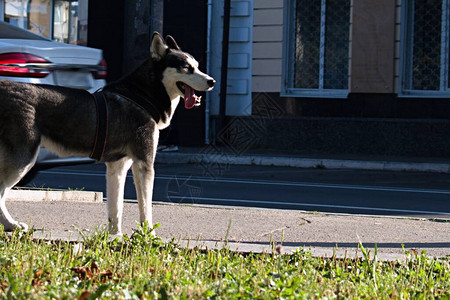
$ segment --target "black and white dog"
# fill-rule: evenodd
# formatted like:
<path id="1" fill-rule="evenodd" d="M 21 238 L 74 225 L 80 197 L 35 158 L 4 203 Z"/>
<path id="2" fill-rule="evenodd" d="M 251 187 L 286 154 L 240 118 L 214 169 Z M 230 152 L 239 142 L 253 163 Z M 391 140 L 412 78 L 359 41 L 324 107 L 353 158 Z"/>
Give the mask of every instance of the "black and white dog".
<path id="1" fill-rule="evenodd" d="M 181 96 L 187 109 L 200 104 L 200 97 L 195 96 L 195 91 L 210 91 L 213 87 L 216 80 L 199 70 L 197 61 L 190 55 L 182 51 L 171 36 L 167 36 L 165 42 L 159 33 L 154 32 L 151 45 L 151 57 L 129 75 L 118 81 L 105 86 L 103 90 L 94 97 L 86 91 L 55 86 L 27 84 L 8 81 L 0 81 L 0 222 L 6 230 L 12 230 L 17 227 L 28 229 L 26 224 L 15 221 L 7 211 L 5 203 L 7 193 L 34 165 L 40 145 L 44 146 L 61 156 L 91 156 L 107 165 L 107 189 L 109 226 L 112 233 L 121 234 L 124 188 L 127 171 L 131 166 L 136 187 L 141 223 L 146 221 L 152 226 L 152 200 L 154 177 L 154 170 L 153 166 L 159 137 L 159 130 L 168 127 Z"/>

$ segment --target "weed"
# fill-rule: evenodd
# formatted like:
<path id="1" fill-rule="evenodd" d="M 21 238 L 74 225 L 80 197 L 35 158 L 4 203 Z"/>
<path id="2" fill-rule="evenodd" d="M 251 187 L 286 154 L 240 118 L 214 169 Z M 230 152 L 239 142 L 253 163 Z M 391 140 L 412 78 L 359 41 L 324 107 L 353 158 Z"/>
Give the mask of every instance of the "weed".
<path id="1" fill-rule="evenodd" d="M 152 299 L 156 298 L 197 299 L 211 298 L 222 299 L 292 299 L 361 298 L 384 299 L 392 298 L 419 299 L 450 298 L 450 260 L 430 258 L 420 251 L 405 252 L 407 259 L 403 261 L 378 261 L 376 247 L 373 256 L 361 243 L 359 249 L 363 256 L 355 259 L 323 258 L 315 258 L 307 251 L 300 249 L 289 256 L 277 253 L 247 254 L 231 251 L 226 248 L 215 250 L 192 249 L 179 247 L 174 241 L 165 243 L 153 235 L 153 227 L 143 224 L 130 236 L 112 238 L 106 230 L 99 230 L 91 235 L 85 235 L 82 243 L 35 240 L 32 232 L 16 231 L 10 234 L 0 229 L 0 299 Z"/>

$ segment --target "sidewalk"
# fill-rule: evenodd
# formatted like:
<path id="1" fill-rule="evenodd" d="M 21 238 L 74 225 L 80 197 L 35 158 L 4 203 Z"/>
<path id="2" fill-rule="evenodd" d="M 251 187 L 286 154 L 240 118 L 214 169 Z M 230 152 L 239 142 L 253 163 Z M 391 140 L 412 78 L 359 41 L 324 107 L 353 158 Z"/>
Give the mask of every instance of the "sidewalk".
<path id="1" fill-rule="evenodd" d="M 154 221 L 162 224 L 156 234 L 166 240 L 176 239 L 183 245 L 193 247 L 197 245 L 210 248 L 219 248 L 224 246 L 224 241 L 228 239 L 228 245 L 231 249 L 246 252 L 272 252 L 273 248 L 269 243 L 283 244 L 283 253 L 289 253 L 300 247 L 312 251 L 312 255 L 331 257 L 334 252 L 340 257 L 362 257 L 361 251 L 357 252 L 357 246 L 360 242 L 373 253 L 374 244 L 378 246 L 378 257 L 383 260 L 404 259 L 405 255 L 402 246 L 409 251 L 426 251 L 428 255 L 440 257 L 450 255 L 450 223 L 414 219 L 352 215 L 312 213 L 292 210 L 282 210 L 170 204 L 155 203 L 153 207 Z M 45 229 L 35 233 L 36 237 L 69 240 L 81 240 L 80 232 L 93 232 L 100 226 L 107 226 L 106 203 L 100 202 L 56 201 L 8 201 L 8 209 L 16 219 L 27 223 L 36 229 Z M 123 233 L 131 234 L 138 218 L 138 205 L 133 203 L 126 203 L 124 211 Z"/>
<path id="2" fill-rule="evenodd" d="M 202 148 L 188 147 L 181 147 L 179 152 L 159 152 L 156 157 L 156 163 L 212 163 L 235 165 L 253 165 L 295 167 L 305 168 L 350 169 L 392 171 L 430 172 L 445 173 L 450 173 L 450 158 L 407 157 L 409 156 L 397 157 L 354 154 L 322 154 L 318 155 L 288 151 L 264 150 L 243 150 L 239 152 L 235 152 L 231 149 L 220 147 L 206 146 Z"/>
<path id="3" fill-rule="evenodd" d="M 402 244 L 407 251 L 426 251 L 428 255 L 441 257 L 450 255 L 450 223 L 416 219 L 357 215 L 310 213 L 294 210 L 264 209 L 154 203 L 154 222 L 162 224 L 156 234 L 166 240 L 176 239 L 182 245 L 193 247 L 197 245 L 210 248 L 220 248 L 226 245 L 231 249 L 246 252 L 273 252 L 271 242 L 283 245 L 283 253 L 289 253 L 301 247 L 312 251 L 313 255 L 331 257 L 335 252 L 338 257 L 354 257 L 363 255 L 357 251 L 359 241 L 373 253 L 377 244 L 379 260 L 405 259 L 405 255 Z M 206 163 L 211 162 L 229 164 L 267 165 L 314 168 L 342 168 L 450 173 L 450 159 L 366 156 L 356 155 L 331 155 L 319 157 L 305 154 L 267 150 L 259 151 L 245 151 L 239 155 L 223 149 L 211 147 L 202 148 L 183 148 L 177 153 L 157 153 L 157 163 Z M 107 226 L 106 204 L 98 200 L 103 198 L 98 195 L 71 195 L 67 193 L 52 200 L 48 192 L 33 192 L 26 194 L 19 192 L 15 197 L 9 196 L 8 209 L 16 219 L 27 223 L 37 229 L 45 229 L 35 233 L 37 237 L 70 240 L 81 240 L 80 232 L 93 232 L 100 226 Z M 138 206 L 133 203 L 125 203 L 123 225 L 124 233 L 131 234 L 138 218 Z M 80 202 L 88 199 L 92 202 Z"/>

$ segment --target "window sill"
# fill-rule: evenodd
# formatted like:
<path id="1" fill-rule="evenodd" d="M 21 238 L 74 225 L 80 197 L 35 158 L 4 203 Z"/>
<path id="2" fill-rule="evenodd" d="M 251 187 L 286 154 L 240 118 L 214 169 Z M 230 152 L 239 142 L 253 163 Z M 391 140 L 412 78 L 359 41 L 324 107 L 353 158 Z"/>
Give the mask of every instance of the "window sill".
<path id="1" fill-rule="evenodd" d="M 450 92 L 432 91 L 419 90 L 416 90 L 412 91 L 404 91 L 398 94 L 398 98 L 450 98 Z"/>
<path id="2" fill-rule="evenodd" d="M 343 99 L 348 98 L 348 94 L 349 94 L 348 90 L 318 90 L 298 89 L 289 89 L 285 90 L 282 90 L 280 94 L 281 97 L 287 97 L 310 98 L 330 98 Z"/>

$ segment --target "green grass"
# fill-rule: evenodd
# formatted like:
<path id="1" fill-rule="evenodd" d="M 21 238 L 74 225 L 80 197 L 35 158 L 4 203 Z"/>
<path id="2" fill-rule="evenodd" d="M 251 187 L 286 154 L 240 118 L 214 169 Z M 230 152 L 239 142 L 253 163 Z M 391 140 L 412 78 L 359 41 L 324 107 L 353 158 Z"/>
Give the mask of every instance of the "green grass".
<path id="1" fill-rule="evenodd" d="M 362 246 L 360 259 L 315 258 L 308 252 L 300 250 L 291 255 L 280 255 L 275 252 L 266 254 L 241 254 L 224 249 L 218 250 L 204 250 L 180 248 L 174 243 L 164 243 L 158 238 L 152 237 L 147 226 L 143 226 L 131 236 L 124 236 L 122 240 L 112 238 L 104 231 L 85 237 L 83 243 L 53 242 L 33 239 L 32 233 L 16 232 L 8 235 L 0 229 L 0 298 L 5 299 L 152 299 L 156 298 L 205 299 L 275 299 L 316 299 L 359 299 L 363 298 L 378 299 L 450 299 L 450 271 L 449 260 L 428 258 L 424 253 L 407 253 L 406 262 L 384 262 L 376 260 L 376 252 L 370 258 L 368 252 Z"/>

